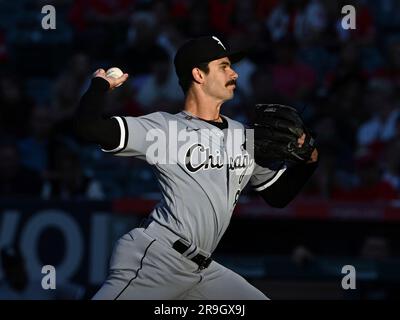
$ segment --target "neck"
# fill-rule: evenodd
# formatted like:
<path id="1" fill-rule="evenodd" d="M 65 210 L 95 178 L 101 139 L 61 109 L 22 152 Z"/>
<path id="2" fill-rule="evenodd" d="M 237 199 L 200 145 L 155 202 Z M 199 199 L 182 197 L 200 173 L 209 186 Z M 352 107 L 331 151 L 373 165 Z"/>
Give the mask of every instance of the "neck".
<path id="1" fill-rule="evenodd" d="M 197 94 L 190 89 L 185 99 L 184 111 L 186 111 L 199 118 L 204 120 L 222 122 L 220 115 L 220 108 L 224 101 L 216 101 L 215 98 L 202 94 Z"/>

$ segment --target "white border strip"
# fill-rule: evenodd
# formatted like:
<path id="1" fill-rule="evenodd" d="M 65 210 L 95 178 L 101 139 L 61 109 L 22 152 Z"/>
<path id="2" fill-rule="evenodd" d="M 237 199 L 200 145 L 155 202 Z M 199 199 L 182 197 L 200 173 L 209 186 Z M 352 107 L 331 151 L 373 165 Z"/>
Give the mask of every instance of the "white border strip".
<path id="1" fill-rule="evenodd" d="M 100 149 L 104 152 L 108 152 L 108 153 L 112 152 L 116 152 L 121 150 L 122 149 L 123 149 L 126 134 L 124 125 L 123 120 L 119 117 L 115 116 L 111 118 L 113 118 L 117 120 L 119 124 L 120 128 L 120 132 L 121 134 L 120 138 L 120 142 L 119 146 L 111 150 Z"/>
<path id="2" fill-rule="evenodd" d="M 273 179 L 268 181 L 263 185 L 259 187 L 253 189 L 256 191 L 261 191 L 272 185 L 272 184 L 276 182 L 286 169 L 286 165 L 285 167 L 279 170 Z"/>

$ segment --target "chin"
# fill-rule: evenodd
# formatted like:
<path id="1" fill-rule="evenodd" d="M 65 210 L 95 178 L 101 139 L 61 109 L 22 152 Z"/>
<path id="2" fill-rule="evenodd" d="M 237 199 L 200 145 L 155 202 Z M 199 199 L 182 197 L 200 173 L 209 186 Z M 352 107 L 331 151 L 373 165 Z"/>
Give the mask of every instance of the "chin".
<path id="1" fill-rule="evenodd" d="M 234 92 L 233 91 L 227 95 L 225 99 L 225 100 L 229 100 L 233 99 L 234 95 Z"/>

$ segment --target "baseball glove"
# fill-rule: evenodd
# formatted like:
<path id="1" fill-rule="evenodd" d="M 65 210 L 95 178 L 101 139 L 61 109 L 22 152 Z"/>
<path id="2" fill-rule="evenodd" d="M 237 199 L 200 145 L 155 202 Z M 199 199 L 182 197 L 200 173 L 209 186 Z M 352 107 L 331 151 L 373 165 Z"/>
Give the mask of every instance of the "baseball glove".
<path id="1" fill-rule="evenodd" d="M 310 159 L 312 153 L 315 148 L 315 141 L 306 127 L 298 112 L 295 108 L 289 106 L 276 104 L 256 104 L 256 116 L 254 126 L 254 156 L 257 163 L 267 163 L 271 162 L 284 161 L 289 164 L 304 163 Z M 305 133 L 305 140 L 302 146 L 299 148 L 298 139 Z"/>

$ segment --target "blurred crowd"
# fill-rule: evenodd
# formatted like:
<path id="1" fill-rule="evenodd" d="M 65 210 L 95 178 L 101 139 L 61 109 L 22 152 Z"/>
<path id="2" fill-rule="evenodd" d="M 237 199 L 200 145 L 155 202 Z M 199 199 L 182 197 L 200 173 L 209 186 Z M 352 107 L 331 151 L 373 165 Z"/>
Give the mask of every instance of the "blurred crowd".
<path id="1" fill-rule="evenodd" d="M 303 193 L 308 196 L 350 201 L 392 200 L 400 197 L 400 3 L 395 0 L 337 0 L 255 0 L 251 1 L 225 0 L 196 1 L 192 0 L 28 0 L 12 1 L 0 0 L 0 197 L 31 196 L 47 199 L 63 199 L 80 198 L 97 200 L 134 195 L 148 196 L 157 192 L 157 185 L 149 167 L 134 159 L 103 154 L 97 146 L 78 142 L 72 131 L 72 118 L 81 96 L 87 89 L 93 70 L 117 66 L 130 74 L 129 82 L 108 95 L 106 111 L 110 115 L 136 116 L 156 111 L 178 112 L 183 105 L 183 96 L 173 68 L 173 57 L 178 47 L 188 38 L 211 33 L 225 40 L 234 48 L 246 48 L 249 56 L 233 67 L 239 75 L 235 98 L 224 105 L 222 113 L 244 123 L 251 123 L 255 103 L 284 103 L 297 107 L 317 138 L 321 157 L 320 166 Z M 44 30 L 41 26 L 41 8 L 48 3 L 56 8 L 56 30 Z M 342 6 L 351 4 L 356 8 L 356 29 L 342 29 Z"/>

